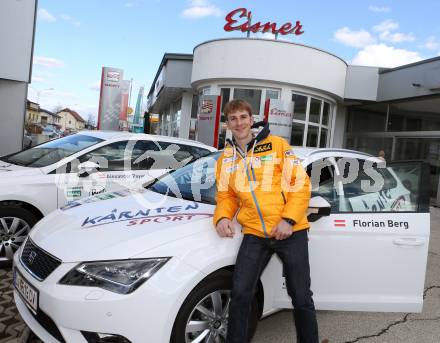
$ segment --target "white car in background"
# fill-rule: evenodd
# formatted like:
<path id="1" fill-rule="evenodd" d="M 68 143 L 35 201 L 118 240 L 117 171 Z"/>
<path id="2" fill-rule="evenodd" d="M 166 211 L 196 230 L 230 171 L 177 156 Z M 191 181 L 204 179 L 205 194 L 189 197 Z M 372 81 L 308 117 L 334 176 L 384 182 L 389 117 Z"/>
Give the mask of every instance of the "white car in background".
<path id="1" fill-rule="evenodd" d="M 24 151 L 0 157 L 0 260 L 10 260 L 35 223 L 50 212 L 70 202 L 94 195 L 98 196 L 107 191 L 117 191 L 127 188 L 142 188 L 143 184 L 198 158 L 208 155 L 217 149 L 198 142 L 170 137 L 123 132 L 83 131 L 79 133 L 51 141 Z"/>
<path id="2" fill-rule="evenodd" d="M 227 328 L 227 317 L 231 287 L 231 277 L 242 236 L 238 226 L 234 238 L 220 238 L 213 228 L 212 217 L 215 206 L 215 190 L 214 167 L 218 153 L 198 160 L 161 178 L 147 187 L 145 191 L 132 194 L 125 192 L 104 193 L 111 199 L 103 201 L 91 198 L 78 201 L 50 214 L 35 226 L 25 244 L 14 257 L 14 299 L 21 316 L 32 331 L 46 343 L 57 342 L 138 342 L 171 343 L 184 342 L 224 342 Z M 313 187 L 309 210 L 310 231 L 309 241 L 312 287 L 317 310 L 420 312 L 422 308 L 430 229 L 429 200 L 429 187 L 419 186 L 419 194 L 410 194 L 400 181 L 391 164 L 384 168 L 377 158 L 347 150 L 327 149 L 297 149 L 296 153 L 311 176 Z M 291 308 L 291 302 L 285 288 L 281 262 L 274 255 L 260 279 L 253 304 L 249 327 L 252 336 L 259 318 L 284 308 Z M 428 171 L 422 163 L 399 164 L 399 170 L 418 168 L 419 184 Z M 362 168 L 353 178 L 345 171 L 346 161 Z"/>

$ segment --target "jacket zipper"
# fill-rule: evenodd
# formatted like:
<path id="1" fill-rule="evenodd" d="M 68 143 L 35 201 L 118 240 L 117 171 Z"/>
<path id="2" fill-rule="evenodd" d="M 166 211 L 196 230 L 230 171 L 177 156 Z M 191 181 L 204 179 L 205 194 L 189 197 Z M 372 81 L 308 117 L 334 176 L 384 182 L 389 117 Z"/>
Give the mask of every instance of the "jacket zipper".
<path id="1" fill-rule="evenodd" d="M 287 203 L 286 198 L 283 191 L 281 191 L 281 193 L 283 200 L 284 204 L 286 204 Z"/>
<path id="2" fill-rule="evenodd" d="M 250 187 L 250 190 L 256 207 L 258 215 L 259 215 L 260 221 L 262 225 L 265 237 L 268 238 L 267 230 L 266 229 L 262 214 L 255 194 L 252 187 Z M 251 180 L 247 164 L 244 162 L 245 164 L 246 172 L 248 179 L 249 183 L 251 183 Z M 256 180 L 256 179 L 254 171 L 251 165 L 251 169 L 254 179 L 255 182 Z"/>

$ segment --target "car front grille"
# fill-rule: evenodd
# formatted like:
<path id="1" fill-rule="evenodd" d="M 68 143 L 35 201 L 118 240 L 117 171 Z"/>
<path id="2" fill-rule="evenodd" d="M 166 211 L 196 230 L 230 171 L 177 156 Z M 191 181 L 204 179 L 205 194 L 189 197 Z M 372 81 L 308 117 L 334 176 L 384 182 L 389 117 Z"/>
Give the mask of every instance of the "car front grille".
<path id="1" fill-rule="evenodd" d="M 48 277 L 61 263 L 61 260 L 53 256 L 47 252 L 35 245 L 30 238 L 28 238 L 21 254 L 20 259 L 23 265 L 34 277 L 40 281 L 42 281 Z"/>

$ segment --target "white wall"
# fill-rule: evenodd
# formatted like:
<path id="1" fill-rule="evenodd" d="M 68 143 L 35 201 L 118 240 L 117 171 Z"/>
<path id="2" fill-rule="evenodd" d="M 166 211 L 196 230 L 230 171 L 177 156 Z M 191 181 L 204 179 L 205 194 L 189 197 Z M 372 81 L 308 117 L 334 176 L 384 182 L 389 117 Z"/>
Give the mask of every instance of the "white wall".
<path id="1" fill-rule="evenodd" d="M 8 154 L 22 150 L 26 105 L 27 83 L 0 79 L 0 156 Z"/>
<path id="2" fill-rule="evenodd" d="M 34 27 L 36 11 L 36 0 L 16 1 L 18 0 L 0 0 L 0 7 L 0 79 L 5 79 L 26 82 L 30 82 L 30 76 L 34 34 Z"/>
<path id="3" fill-rule="evenodd" d="M 330 142 L 330 147 L 335 148 L 342 148 L 344 143 L 344 139 L 346 122 L 347 115 L 346 114 L 346 107 L 340 105 L 336 109 L 336 116 L 334 117 L 332 135 Z"/>
<path id="4" fill-rule="evenodd" d="M 379 76 L 379 80 L 378 101 L 386 101 L 407 98 L 439 94 L 440 92 L 440 59 L 437 57 L 422 63 L 418 63 L 402 68 L 396 68 L 392 70 L 382 72 Z"/>
<path id="5" fill-rule="evenodd" d="M 180 119 L 179 136 L 181 138 L 188 138 L 189 136 L 189 132 L 191 116 L 192 102 L 193 96 L 192 92 L 184 92 L 182 95 L 181 115 Z"/>
<path id="6" fill-rule="evenodd" d="M 234 38 L 230 39 L 222 39 L 205 42 L 195 47 L 191 82 L 194 88 L 198 87 L 200 83 L 210 80 L 227 79 L 253 80 L 270 81 L 300 86 L 318 90 L 342 99 L 344 96 L 347 65 L 343 60 L 329 53 L 313 48 L 288 42 L 260 39 Z"/>
<path id="7" fill-rule="evenodd" d="M 351 99 L 364 100 L 375 101 L 377 100 L 379 81 L 379 72 L 380 68 L 376 67 L 358 66 L 349 66 L 347 72 L 345 91 L 345 99 Z"/>

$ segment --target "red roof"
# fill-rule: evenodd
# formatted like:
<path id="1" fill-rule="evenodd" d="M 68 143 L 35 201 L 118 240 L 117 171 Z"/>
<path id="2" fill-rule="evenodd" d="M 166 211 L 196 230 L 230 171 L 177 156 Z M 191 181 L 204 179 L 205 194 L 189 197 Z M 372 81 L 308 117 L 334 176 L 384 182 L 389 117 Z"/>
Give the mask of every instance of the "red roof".
<path id="1" fill-rule="evenodd" d="M 61 110 L 57 113 L 62 112 L 67 112 L 71 114 L 76 120 L 81 122 L 86 123 L 86 122 L 77 112 L 70 109 L 68 108 L 66 108 Z"/>

